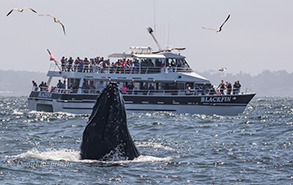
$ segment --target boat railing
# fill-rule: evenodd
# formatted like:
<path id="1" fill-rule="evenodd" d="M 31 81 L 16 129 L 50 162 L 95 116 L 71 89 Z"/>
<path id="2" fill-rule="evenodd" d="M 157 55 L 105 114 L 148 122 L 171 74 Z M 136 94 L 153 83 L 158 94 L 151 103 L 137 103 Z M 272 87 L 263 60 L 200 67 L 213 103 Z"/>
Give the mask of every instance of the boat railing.
<path id="1" fill-rule="evenodd" d="M 230 94 L 225 92 L 224 94 L 211 92 L 209 91 L 192 91 L 181 89 L 176 89 L 172 90 L 127 90 L 126 92 L 122 92 L 122 94 L 131 95 L 180 95 L 178 96 L 187 95 L 192 96 L 209 95 L 233 95 L 244 94 L 248 94 L 250 93 L 236 92 L 231 92 Z"/>
<path id="2" fill-rule="evenodd" d="M 101 67 L 97 65 L 81 66 L 75 66 L 77 65 L 69 66 L 61 66 L 56 64 L 52 64 L 50 67 L 49 71 L 58 71 L 58 72 L 62 71 L 66 72 L 83 73 L 96 73 L 117 74 L 147 74 L 162 73 L 183 72 L 192 72 L 191 68 L 187 66 L 181 67 L 176 66 L 170 67 L 164 67 L 144 66 L 137 66 L 131 67 L 125 68 L 127 67 L 119 67 L 113 66 Z"/>
<path id="3" fill-rule="evenodd" d="M 133 90 L 129 90 L 122 92 L 122 94 L 134 96 L 139 95 L 163 95 L 161 96 L 168 95 L 178 95 L 180 96 L 185 95 L 192 96 L 211 95 L 233 95 L 244 94 L 248 94 L 250 93 L 238 92 L 234 91 L 229 94 L 230 93 L 225 92 L 224 94 L 211 92 L 212 91 L 192 91 L 181 89 L 161 90 L 150 89 L 148 90 L 143 90 L 131 89 Z M 69 89 L 56 88 L 49 90 L 49 92 L 51 92 L 63 94 L 100 94 L 101 91 L 96 89 L 84 89 L 80 88 L 81 91 L 78 91 L 78 89 Z M 37 91 L 38 90 L 33 89 L 33 91 Z M 43 90 L 41 91 L 46 91 L 48 92 L 48 90 Z"/>

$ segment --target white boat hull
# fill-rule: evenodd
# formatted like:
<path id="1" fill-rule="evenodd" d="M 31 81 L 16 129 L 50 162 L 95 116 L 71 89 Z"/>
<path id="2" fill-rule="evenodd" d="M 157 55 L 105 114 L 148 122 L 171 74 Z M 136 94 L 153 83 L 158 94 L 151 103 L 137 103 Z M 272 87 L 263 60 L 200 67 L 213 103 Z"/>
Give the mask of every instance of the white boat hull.
<path id="1" fill-rule="evenodd" d="M 241 113 L 245 110 L 247 103 L 235 103 L 217 104 L 211 103 L 213 104 L 189 104 L 181 105 L 176 102 L 172 104 L 165 104 L 162 102 L 158 102 L 158 104 L 149 104 L 147 101 L 140 104 L 136 104 L 132 102 L 125 101 L 126 111 L 129 112 L 151 112 L 164 111 L 178 113 L 201 114 L 214 115 L 212 114 L 223 115 L 236 115 Z M 51 99 L 47 98 L 39 99 L 29 98 L 28 103 L 30 111 L 31 110 L 50 112 L 63 112 L 77 114 L 90 114 L 95 103 L 95 100 L 79 101 L 78 100 L 72 101 L 56 99 Z"/>

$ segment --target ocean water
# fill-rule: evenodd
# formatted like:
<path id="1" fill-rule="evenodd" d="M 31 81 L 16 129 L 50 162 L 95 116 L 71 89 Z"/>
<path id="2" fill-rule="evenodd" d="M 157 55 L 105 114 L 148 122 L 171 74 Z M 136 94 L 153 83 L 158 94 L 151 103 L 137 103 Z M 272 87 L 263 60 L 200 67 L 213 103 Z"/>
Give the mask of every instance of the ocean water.
<path id="1" fill-rule="evenodd" d="M 134 113 L 128 114 L 128 127 L 141 156 L 133 161 L 110 161 L 104 162 L 92 160 L 79 160 L 79 150 L 82 134 L 87 122 L 88 116 L 58 113 L 29 112 L 27 106 L 27 97 L 0 97 L 0 184 L 293 184 L 293 98 L 254 98 L 242 115 L 232 116 L 176 114 L 167 112 L 141 113 Z"/>

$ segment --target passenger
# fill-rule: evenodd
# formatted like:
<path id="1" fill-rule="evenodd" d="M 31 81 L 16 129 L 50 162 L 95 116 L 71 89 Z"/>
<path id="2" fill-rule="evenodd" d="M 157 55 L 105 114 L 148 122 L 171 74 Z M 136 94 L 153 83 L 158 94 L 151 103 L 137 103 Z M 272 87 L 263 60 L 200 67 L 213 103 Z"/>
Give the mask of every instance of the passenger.
<path id="1" fill-rule="evenodd" d="M 38 86 L 36 82 L 34 81 L 32 81 L 33 85 L 33 89 L 34 91 L 38 91 Z"/>
<path id="2" fill-rule="evenodd" d="M 186 84 L 186 88 L 185 93 L 186 95 L 190 95 L 190 93 L 191 89 L 189 84 Z"/>
<path id="3" fill-rule="evenodd" d="M 90 60 L 90 73 L 93 73 L 95 68 L 96 64 L 95 60 L 92 58 Z"/>
<path id="4" fill-rule="evenodd" d="M 134 87 L 133 83 L 131 83 L 126 87 L 130 90 L 133 90 L 134 88 Z"/>
<path id="5" fill-rule="evenodd" d="M 106 59 L 105 61 L 106 67 L 109 66 L 110 66 L 110 59 Z"/>
<path id="6" fill-rule="evenodd" d="M 71 56 L 68 61 L 67 70 L 68 72 L 72 71 L 72 68 L 73 60 Z"/>
<path id="7" fill-rule="evenodd" d="M 138 74 L 139 72 L 139 62 L 138 61 L 134 61 L 133 64 L 133 74 Z"/>
<path id="8" fill-rule="evenodd" d="M 100 72 L 99 69 L 100 57 L 96 57 L 94 60 L 95 63 L 94 72 L 99 73 Z"/>
<path id="9" fill-rule="evenodd" d="M 151 83 L 149 86 L 149 93 L 151 96 L 154 92 L 155 90 L 155 88 Z"/>
<path id="10" fill-rule="evenodd" d="M 237 84 L 237 94 L 241 93 L 240 92 L 241 85 L 238 79 Z"/>
<path id="11" fill-rule="evenodd" d="M 213 95 L 216 94 L 215 90 L 212 84 L 211 86 L 210 84 L 209 95 Z"/>
<path id="12" fill-rule="evenodd" d="M 78 58 L 79 60 L 78 72 L 83 72 L 84 63 L 82 59 Z"/>
<path id="13" fill-rule="evenodd" d="M 124 69 L 125 63 L 126 65 L 125 61 L 126 60 L 122 60 L 120 63 L 120 73 L 125 73 Z"/>
<path id="14" fill-rule="evenodd" d="M 221 94 L 219 90 L 216 90 L 216 95 L 221 95 Z"/>
<path id="15" fill-rule="evenodd" d="M 227 95 L 230 95 L 232 90 L 232 87 L 231 82 L 230 84 L 227 80 L 226 83 Z"/>
<path id="16" fill-rule="evenodd" d="M 155 89 L 153 85 L 151 83 L 149 86 L 149 90 L 154 90 Z"/>
<path id="17" fill-rule="evenodd" d="M 130 72 L 131 67 L 130 66 L 130 62 L 128 59 L 125 65 L 124 64 L 124 69 L 127 74 L 131 73 Z"/>
<path id="18" fill-rule="evenodd" d="M 74 63 L 74 72 L 78 72 L 79 64 L 80 60 L 78 56 Z"/>
<path id="19" fill-rule="evenodd" d="M 98 55 L 95 59 L 96 64 L 99 64 L 100 60 L 100 57 Z"/>
<path id="20" fill-rule="evenodd" d="M 167 69 L 168 70 L 168 74 L 169 73 L 173 72 L 173 66 L 169 65 Z"/>
<path id="21" fill-rule="evenodd" d="M 200 90 L 199 86 L 196 84 L 194 90 L 194 95 L 198 95 Z"/>
<path id="22" fill-rule="evenodd" d="M 82 88 L 84 93 L 88 93 L 89 91 L 89 86 L 87 81 L 85 79 L 82 86 Z"/>
<path id="23" fill-rule="evenodd" d="M 90 88 L 90 93 L 95 93 L 96 91 L 96 87 L 92 84 L 91 83 L 89 90 Z"/>
<path id="24" fill-rule="evenodd" d="M 109 73 L 114 73 L 114 72 L 116 68 L 116 66 L 114 62 L 112 62 L 109 67 Z"/>
<path id="25" fill-rule="evenodd" d="M 89 71 L 89 65 L 90 63 L 88 59 L 86 58 L 88 57 L 85 57 L 84 62 L 84 71 L 82 71 L 88 73 Z"/>
<path id="26" fill-rule="evenodd" d="M 114 71 L 115 69 L 114 73 L 119 73 L 121 60 L 119 58 L 115 63 L 115 64 Z"/>
<path id="27" fill-rule="evenodd" d="M 66 80 L 64 80 L 64 82 L 62 84 L 62 89 L 66 89 Z"/>
<path id="28" fill-rule="evenodd" d="M 203 86 L 204 94 L 201 95 L 204 95 L 209 94 L 210 89 L 210 85 L 209 84 L 205 84 L 205 82 Z"/>
<path id="29" fill-rule="evenodd" d="M 73 84 L 71 82 L 69 86 L 70 91 L 68 92 L 73 93 Z"/>
<path id="30" fill-rule="evenodd" d="M 61 65 L 62 71 L 65 71 L 66 61 L 67 59 L 63 56 L 60 61 L 61 61 Z"/>
<path id="31" fill-rule="evenodd" d="M 103 60 L 102 65 L 103 69 L 102 68 L 102 73 L 105 73 L 106 69 L 107 71 L 108 64 L 107 66 L 107 61 Z M 103 59 L 103 57 L 101 58 Z"/>
<path id="32" fill-rule="evenodd" d="M 55 92 L 56 87 L 51 86 L 50 92 Z"/>
<path id="33" fill-rule="evenodd" d="M 44 91 L 48 91 L 48 86 L 46 82 L 45 81 L 43 88 L 44 86 Z"/>
<path id="34" fill-rule="evenodd" d="M 61 89 L 63 85 L 60 79 L 57 84 L 57 88 L 60 89 Z"/>
<path id="35" fill-rule="evenodd" d="M 40 90 L 40 91 L 44 91 L 44 82 L 42 81 L 39 86 Z"/>
<path id="36" fill-rule="evenodd" d="M 157 67 L 161 67 L 162 63 L 162 61 L 158 59 L 156 59 L 155 62 L 155 66 Z"/>
<path id="37" fill-rule="evenodd" d="M 225 85 L 222 79 L 221 82 L 218 87 L 218 89 L 220 89 L 221 96 L 222 95 L 224 95 Z"/>
<path id="38" fill-rule="evenodd" d="M 237 81 L 235 81 L 233 85 L 233 90 L 232 90 L 234 95 L 237 94 Z"/>
<path id="39" fill-rule="evenodd" d="M 98 93 L 101 93 L 103 91 L 104 87 L 103 81 L 100 81 L 100 82 L 97 88 L 98 89 Z"/>
<path id="40" fill-rule="evenodd" d="M 202 85 L 199 86 L 199 92 L 198 90 L 199 94 L 200 95 L 204 95 L 204 86 Z"/>
<path id="41" fill-rule="evenodd" d="M 127 91 L 127 88 L 125 83 L 124 83 L 122 88 L 122 92 L 124 95 Z"/>

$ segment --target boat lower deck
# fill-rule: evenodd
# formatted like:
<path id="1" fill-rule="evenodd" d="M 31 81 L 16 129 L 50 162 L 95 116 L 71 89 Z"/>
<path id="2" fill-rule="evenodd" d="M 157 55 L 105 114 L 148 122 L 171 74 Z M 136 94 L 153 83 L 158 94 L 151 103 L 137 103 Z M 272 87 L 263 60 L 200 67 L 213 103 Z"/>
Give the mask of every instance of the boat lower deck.
<path id="1" fill-rule="evenodd" d="M 149 92 L 147 95 L 139 94 L 123 94 L 123 96 L 127 112 L 142 112 L 165 111 L 180 113 L 201 114 L 236 115 L 243 112 L 246 106 L 255 94 L 223 95 L 186 95 L 174 94 L 154 95 Z M 28 99 L 29 103 L 29 109 L 33 110 L 51 112 L 65 112 L 77 114 L 90 114 L 97 98 L 99 94 L 87 94 L 65 93 L 56 93 L 37 91 L 33 91 Z"/>

